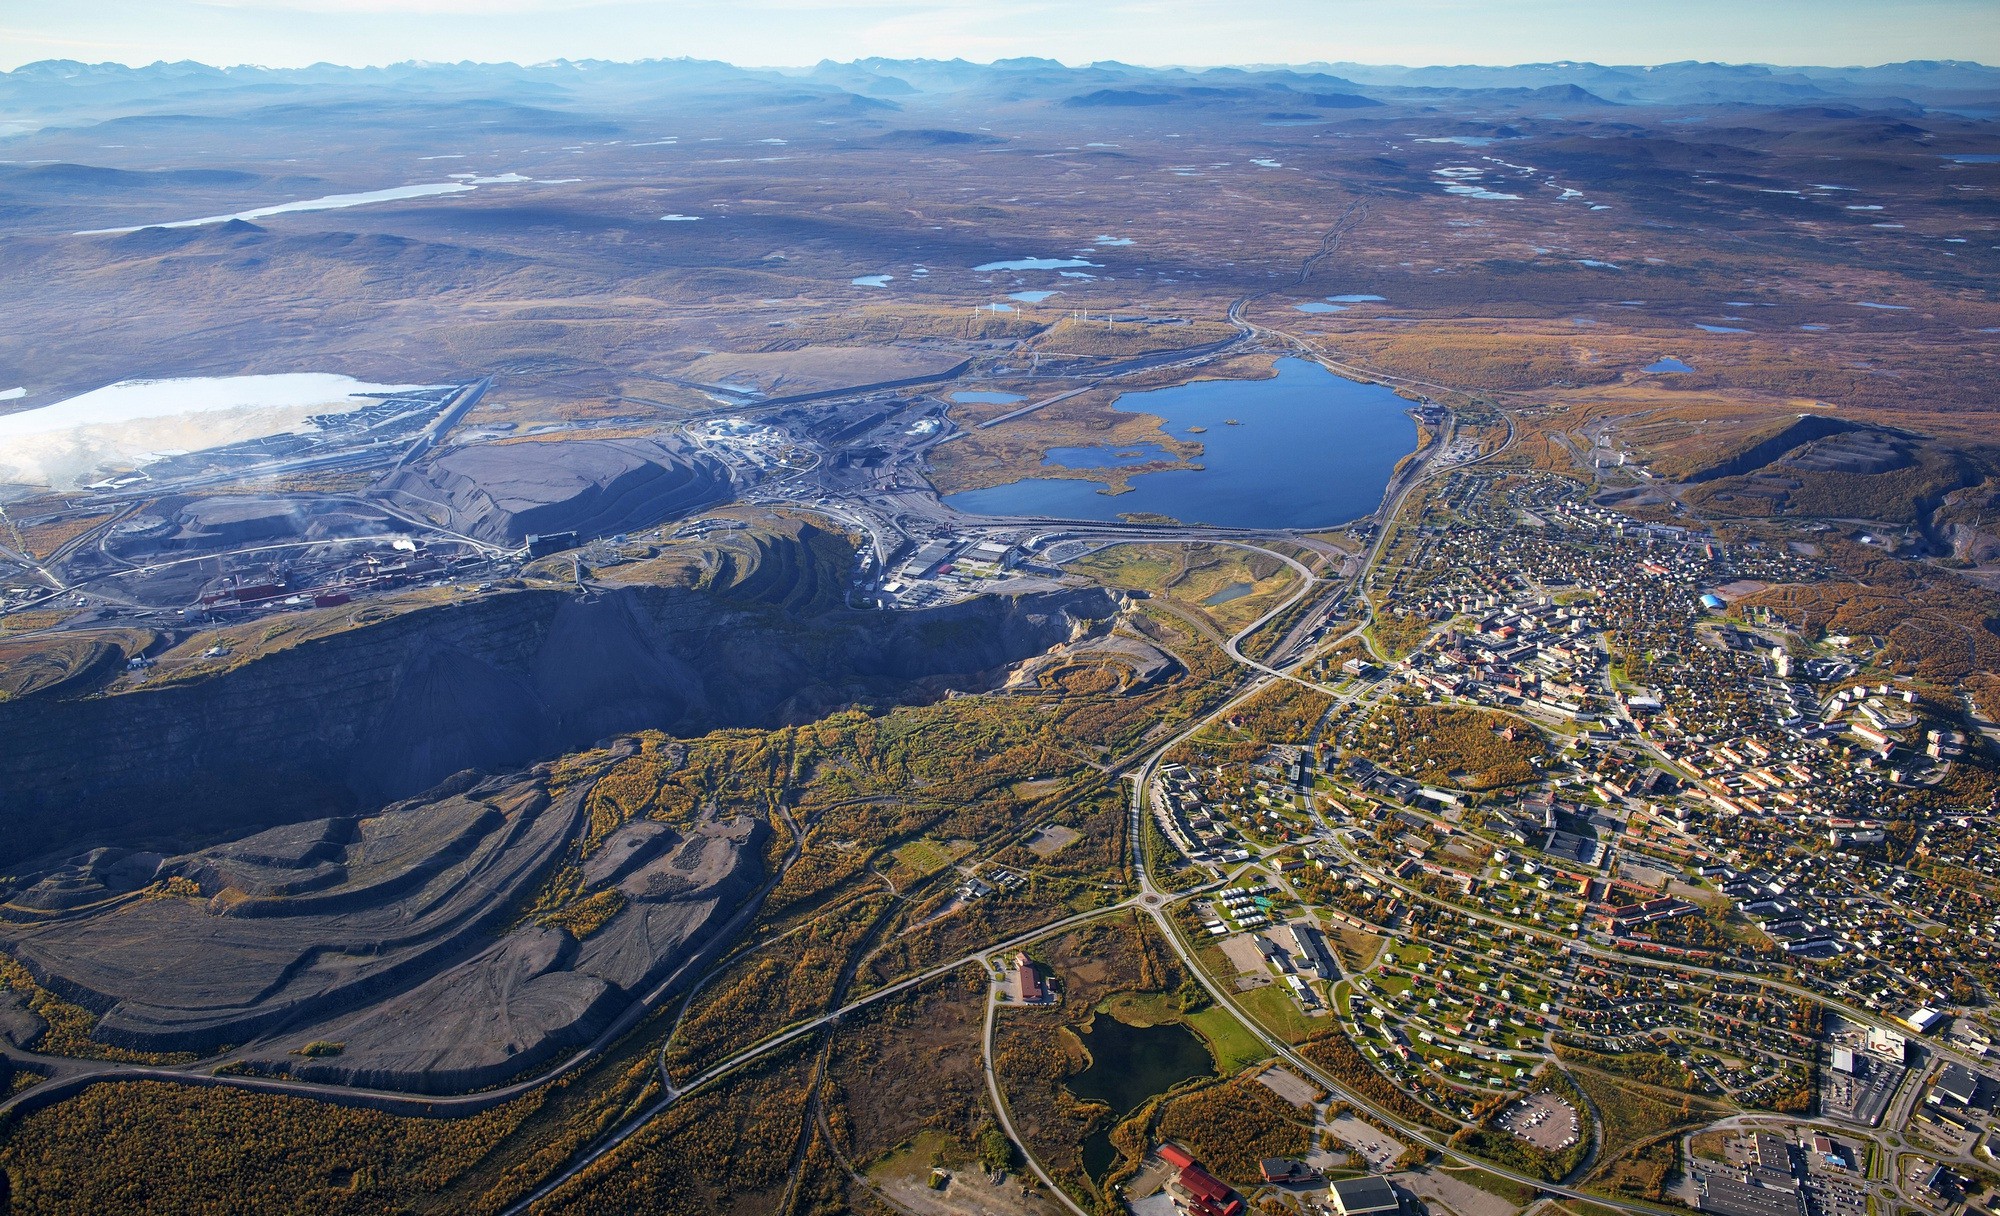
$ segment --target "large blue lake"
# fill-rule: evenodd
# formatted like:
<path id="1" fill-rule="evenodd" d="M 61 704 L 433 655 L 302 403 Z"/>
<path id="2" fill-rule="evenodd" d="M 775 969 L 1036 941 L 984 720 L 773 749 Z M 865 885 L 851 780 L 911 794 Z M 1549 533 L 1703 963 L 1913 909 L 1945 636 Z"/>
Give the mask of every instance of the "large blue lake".
<path id="1" fill-rule="evenodd" d="M 945 504 L 968 513 L 1114 521 L 1127 512 L 1166 515 L 1183 521 L 1246 529 L 1327 527 L 1376 511 L 1396 463 L 1415 448 L 1416 428 L 1405 400 L 1386 387 L 1347 380 L 1310 361 L 1287 357 L 1276 362 L 1277 376 L 1262 380 L 1214 380 L 1122 395 L 1116 408 L 1160 416 L 1168 433 L 1204 444 L 1200 470 L 1175 470 L 1135 475 L 1128 494 L 1103 495 L 1102 483 L 1079 479 L 1038 478 L 946 496 Z M 1119 454 L 1144 448 L 1060 448 L 1050 461 L 1071 468 L 1108 468 L 1135 461 Z"/>

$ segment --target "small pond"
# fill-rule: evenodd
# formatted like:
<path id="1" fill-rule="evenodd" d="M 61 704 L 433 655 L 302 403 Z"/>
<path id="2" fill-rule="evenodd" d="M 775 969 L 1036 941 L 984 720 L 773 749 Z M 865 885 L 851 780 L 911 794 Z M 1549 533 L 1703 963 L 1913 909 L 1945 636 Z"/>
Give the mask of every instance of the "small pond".
<path id="1" fill-rule="evenodd" d="M 974 267 L 975 272 L 985 273 L 1000 271 L 1050 270 L 1060 270 L 1072 268 L 1095 267 L 1099 264 L 1080 258 L 1037 258 L 1032 257 L 988 262 Z"/>
<path id="2" fill-rule="evenodd" d="M 1147 1027 L 1129 1026 L 1106 1014 L 1097 1014 L 1088 1033 L 1078 1033 L 1092 1059 L 1092 1066 L 1065 1083 L 1079 1099 L 1104 1102 L 1113 1112 L 1112 1121 L 1084 1141 L 1082 1149 L 1085 1168 L 1093 1178 L 1100 1177 L 1117 1159 L 1108 1135 L 1111 1126 L 1149 1099 L 1188 1079 L 1213 1076 L 1213 1061 L 1202 1039 L 1183 1026 L 1171 1023 Z"/>

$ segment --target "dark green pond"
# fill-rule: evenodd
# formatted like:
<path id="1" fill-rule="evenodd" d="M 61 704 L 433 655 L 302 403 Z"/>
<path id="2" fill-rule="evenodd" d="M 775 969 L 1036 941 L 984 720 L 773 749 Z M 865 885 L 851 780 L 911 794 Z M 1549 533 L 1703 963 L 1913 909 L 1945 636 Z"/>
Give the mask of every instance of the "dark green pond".
<path id="1" fill-rule="evenodd" d="M 1065 1082 L 1078 1098 L 1106 1103 L 1114 1118 L 1081 1145 L 1084 1166 L 1093 1178 L 1100 1177 L 1115 1162 L 1117 1154 L 1109 1138 L 1110 1127 L 1148 1099 L 1186 1080 L 1213 1075 L 1213 1062 L 1202 1039 L 1179 1024 L 1131 1027 L 1104 1013 L 1094 1017 L 1090 1032 L 1078 1032 L 1092 1059 L 1092 1066 Z"/>

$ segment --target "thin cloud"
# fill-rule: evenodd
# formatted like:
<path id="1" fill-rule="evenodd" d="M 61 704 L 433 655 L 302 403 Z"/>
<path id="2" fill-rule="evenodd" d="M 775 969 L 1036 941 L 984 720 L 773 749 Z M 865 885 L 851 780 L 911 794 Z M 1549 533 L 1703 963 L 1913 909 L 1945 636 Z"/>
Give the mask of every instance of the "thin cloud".
<path id="1" fill-rule="evenodd" d="M 584 9 L 627 9 L 638 15 L 665 18 L 696 11 L 718 13 L 767 11 L 840 13 L 971 11 L 991 8 L 980 0 L 190 0 L 196 7 L 245 12 L 306 12 L 320 14 L 384 17 L 406 16 L 414 18 L 543 15 L 554 17 Z"/>
<path id="2" fill-rule="evenodd" d="M 283 12 L 380 17 L 390 16 L 427 17 L 476 17 L 496 15 L 556 15 L 584 8 L 631 7 L 630 0 L 191 0 L 195 7 L 248 13 L 261 12 Z"/>
<path id="3" fill-rule="evenodd" d="M 875 56 L 994 58 L 1037 55 L 1075 64 L 1113 58 L 1134 63 L 1199 65 L 1330 62 L 1502 64 L 1574 59 L 1633 65 L 1686 59 L 1833 64 L 1947 57 L 2000 60 L 2000 24 L 1991 20 L 1993 0 L 1782 0 L 1659 0 L 1610 8 L 1596 0 L 1068 0 L 437 0 L 0 0 L 8 29 L 0 33 L 0 67 L 51 57 L 110 58 L 132 63 L 188 58 L 216 64 L 380 64 L 409 60 L 629 59 L 688 56 L 757 65 L 792 65 Z"/>

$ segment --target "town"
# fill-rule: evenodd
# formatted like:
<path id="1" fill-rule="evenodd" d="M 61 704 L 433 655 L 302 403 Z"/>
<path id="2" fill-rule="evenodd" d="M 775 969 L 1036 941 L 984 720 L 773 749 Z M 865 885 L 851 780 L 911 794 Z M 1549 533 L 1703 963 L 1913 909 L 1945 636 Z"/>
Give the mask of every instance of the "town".
<path id="1" fill-rule="evenodd" d="M 1565 477 L 1447 472 L 1426 504 L 1398 522 L 1366 584 L 1378 615 L 1163 757 L 1147 778 L 1148 829 L 1177 860 L 1160 881 L 1197 892 L 1177 915 L 1202 960 L 1266 1026 L 1283 1024 L 1262 992 L 1285 993 L 1305 1026 L 1331 1022 L 1353 1048 L 1328 1074 L 1355 1089 L 1372 1072 L 1415 1100 L 1406 1116 L 1439 1115 L 1516 1141 L 1500 1160 L 1573 1163 L 1590 1108 L 1609 1120 L 1604 1092 L 1580 1093 L 1564 1074 L 1620 1077 L 1737 1116 L 1656 1144 L 1619 1196 L 1739 1216 L 1848 1216 L 1892 1210 L 1956 1211 L 1994 1184 L 1992 1028 L 1964 1010 L 1989 988 L 2000 906 L 1992 896 L 1991 796 L 1967 799 L 1963 711 L 1912 679 L 1864 679 L 1882 638 L 1816 634 L 1766 588 L 1830 578 L 1799 546 L 1724 542 L 1703 529 L 1642 521 L 1587 501 Z M 1340 1187 L 1317 1174 L 1273 1184 L 1303 1210 L 1351 1211 Z M 1185 1212 L 1224 1211 L 1183 1183 Z M 1915 832 L 1916 863 L 1894 863 Z"/>

